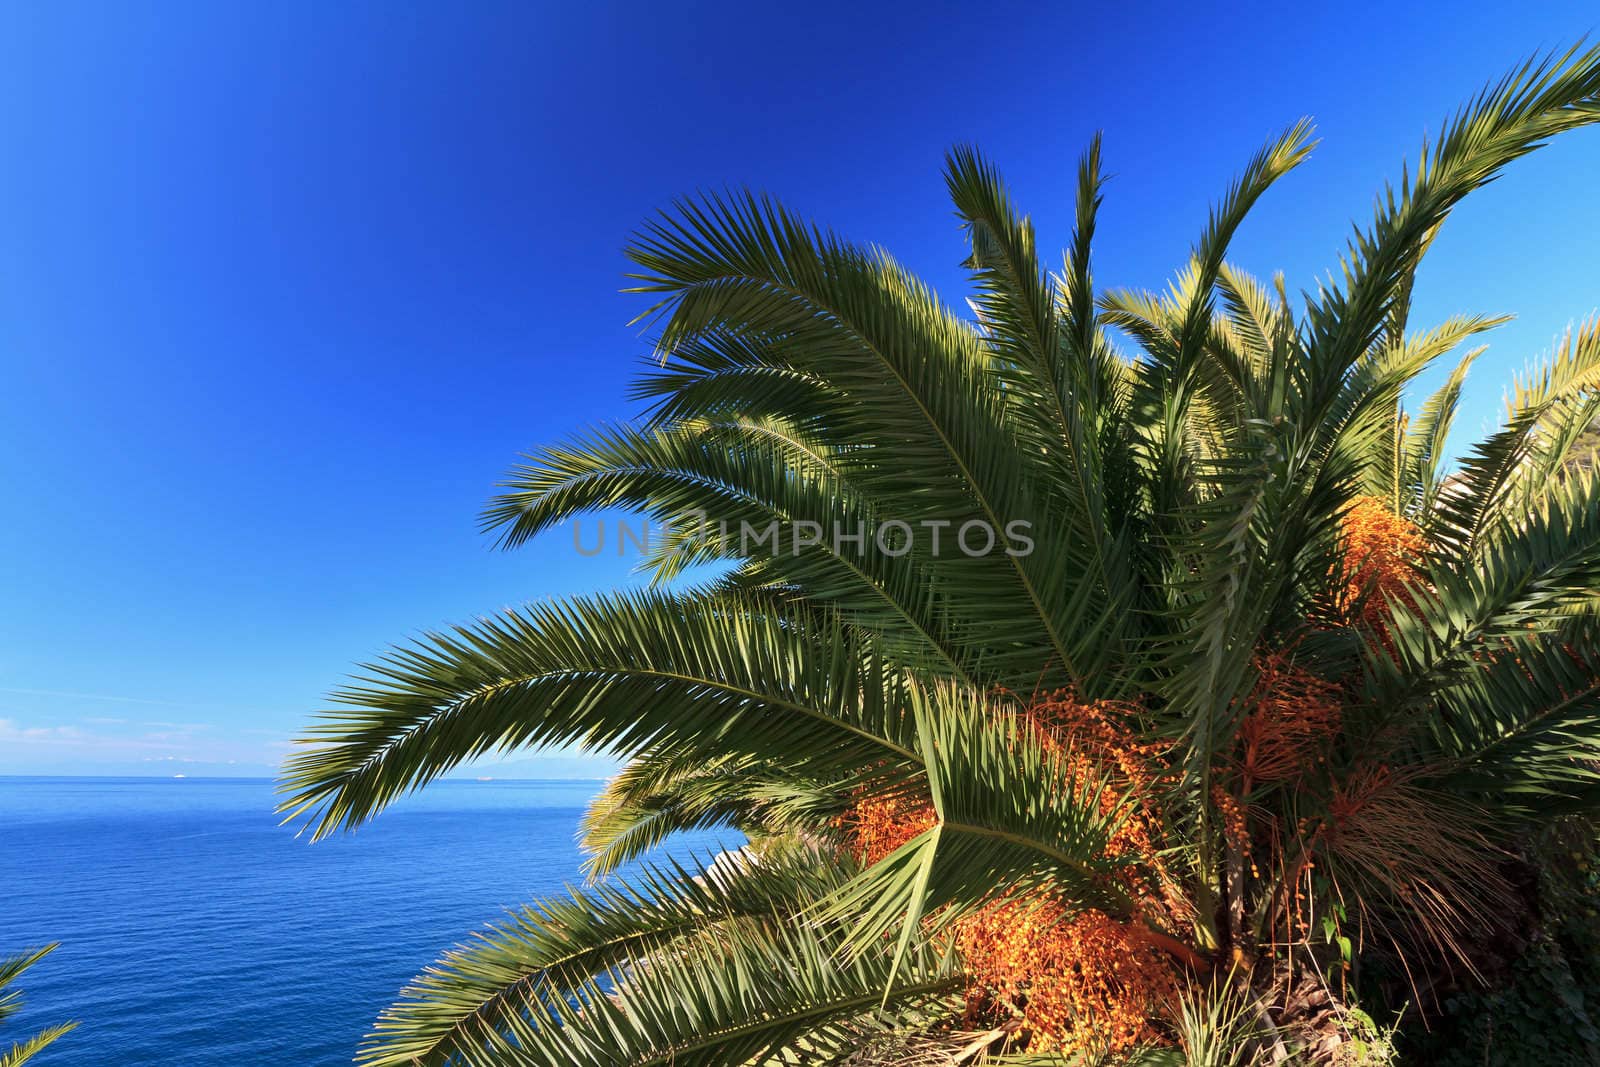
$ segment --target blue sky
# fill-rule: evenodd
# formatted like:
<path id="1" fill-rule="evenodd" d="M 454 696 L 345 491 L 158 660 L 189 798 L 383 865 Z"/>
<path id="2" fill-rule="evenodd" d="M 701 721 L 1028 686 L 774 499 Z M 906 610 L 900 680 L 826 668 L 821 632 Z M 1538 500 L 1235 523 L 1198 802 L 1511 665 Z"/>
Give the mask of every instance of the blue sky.
<path id="1" fill-rule="evenodd" d="M 856 239 L 879 242 L 959 301 L 961 244 L 939 176 L 946 147 L 974 141 L 1000 164 L 1052 248 L 1066 239 L 1074 162 L 1094 131 L 1103 129 L 1109 184 L 1096 257 L 1104 285 L 1156 287 L 1180 264 L 1212 201 L 1261 142 L 1303 114 L 1315 117 L 1323 142 L 1309 163 L 1274 190 L 1245 227 L 1232 258 L 1302 288 L 1333 266 L 1351 223 L 1456 104 L 1532 52 L 1573 42 L 1600 21 L 1590 4 L 1510 15 L 1503 5 L 1272 5 L 1055 7 L 1050 15 L 999 4 L 618 5 L 157 4 L 11 4 L 0 8 L 0 482 L 0 555 L 0 773 L 265 773 L 350 665 L 417 631 L 523 601 L 629 581 L 624 560 L 576 557 L 564 534 L 500 555 L 476 531 L 475 514 L 516 451 L 631 412 L 623 391 L 645 348 L 627 323 L 641 303 L 618 293 L 629 232 L 678 193 L 751 184 Z M 1434 247 L 1418 288 L 1417 325 L 1459 312 L 1516 313 L 1474 372 L 1461 425 L 1474 432 L 1495 418 L 1508 374 L 1600 304 L 1599 130 L 1581 132 L 1525 161 L 1458 212 Z M 524 773 L 572 772 L 565 764 L 522 764 Z"/>

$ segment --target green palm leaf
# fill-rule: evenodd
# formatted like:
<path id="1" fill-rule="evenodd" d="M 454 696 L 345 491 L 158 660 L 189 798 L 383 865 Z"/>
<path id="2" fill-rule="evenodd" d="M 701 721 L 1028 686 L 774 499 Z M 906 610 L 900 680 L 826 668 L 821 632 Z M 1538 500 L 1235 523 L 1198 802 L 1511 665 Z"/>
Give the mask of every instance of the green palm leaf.
<path id="1" fill-rule="evenodd" d="M 493 1062 L 483 1058 L 516 1031 L 537 1025 L 543 1014 L 563 1008 L 569 995 L 586 990 L 597 976 L 623 974 L 634 962 L 664 958 L 708 938 L 755 937 L 834 888 L 846 876 L 823 856 L 809 850 L 711 866 L 700 876 L 678 866 L 646 870 L 625 884 L 582 889 L 523 908 L 467 946 L 459 947 L 409 985 L 402 1001 L 384 1013 L 359 1061 L 373 1066 Z"/>
<path id="2" fill-rule="evenodd" d="M 662 593 L 618 594 L 527 608 L 398 650 L 338 697 L 349 709 L 327 712 L 314 744 L 289 762 L 284 781 L 286 818 L 305 817 L 317 837 L 365 821 L 393 800 L 474 757 L 524 746 L 583 744 L 599 750 L 632 752 L 669 739 L 696 746 L 707 755 L 742 750 L 775 758 L 798 752 L 817 770 L 917 761 L 902 676 L 877 654 L 869 639 L 813 611 L 774 611 L 772 603 L 731 598 L 684 598 Z"/>
<path id="3" fill-rule="evenodd" d="M 20 1012 L 23 1004 L 22 992 L 14 987 L 16 981 L 33 966 L 57 948 L 58 944 L 50 944 L 42 948 L 0 959 L 0 1024 Z M 12 1044 L 8 1050 L 0 1051 L 0 1067 L 20 1067 L 63 1036 L 76 1028 L 79 1023 L 69 1022 L 51 1026 L 21 1041 Z"/>

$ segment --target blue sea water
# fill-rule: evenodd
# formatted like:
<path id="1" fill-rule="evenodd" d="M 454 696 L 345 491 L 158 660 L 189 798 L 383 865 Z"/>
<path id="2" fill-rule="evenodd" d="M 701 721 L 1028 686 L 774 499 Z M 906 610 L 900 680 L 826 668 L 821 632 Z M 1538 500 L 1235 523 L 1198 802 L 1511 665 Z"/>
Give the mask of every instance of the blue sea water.
<path id="1" fill-rule="evenodd" d="M 0 1047 L 49 1022 L 75 1018 L 82 1025 L 34 1061 L 42 1067 L 301 1065 L 348 1064 L 375 1016 L 422 967 L 516 905 L 556 892 L 580 876 L 575 834 L 583 807 L 599 786 L 593 782 L 448 781 L 437 783 L 355 833 L 312 844 L 276 822 L 271 781 L 214 779 L 0 778 L 0 955 L 55 940 L 63 947 L 28 973 L 26 1010 L 0 1032 Z M 670 851 L 682 859 L 702 858 L 721 846 L 710 834 L 680 840 Z"/>

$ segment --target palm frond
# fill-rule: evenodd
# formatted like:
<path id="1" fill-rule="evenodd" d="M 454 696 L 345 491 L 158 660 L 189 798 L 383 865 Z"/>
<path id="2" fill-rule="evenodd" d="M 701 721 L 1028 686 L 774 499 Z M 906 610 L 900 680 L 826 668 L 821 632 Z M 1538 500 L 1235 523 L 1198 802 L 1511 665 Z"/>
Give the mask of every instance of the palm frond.
<path id="1" fill-rule="evenodd" d="M 962 984 L 951 958 L 924 944 L 908 955 L 892 978 L 888 951 L 863 953 L 841 963 L 837 938 L 810 926 L 775 923 L 760 927 L 724 927 L 724 938 L 702 936 L 632 965 L 620 965 L 566 987 L 564 996 L 541 999 L 508 1021 L 507 1032 L 491 1034 L 484 1048 L 459 1057 L 464 1067 L 540 1067 L 555 1063 L 584 1067 L 718 1067 L 725 1064 L 833 1063 L 878 1033 L 929 1022 L 952 1013 L 960 1002 L 951 1000 Z"/>
<path id="2" fill-rule="evenodd" d="M 961 677 L 972 651 L 951 628 L 950 609 L 939 594 L 926 551 L 882 552 L 872 545 L 882 520 L 873 500 L 854 484 L 829 446 L 778 420 L 693 421 L 649 428 L 617 427 L 596 430 L 571 442 L 525 456 L 484 514 L 485 528 L 499 530 L 502 545 L 516 546 L 557 524 L 589 512 L 620 507 L 643 512 L 658 524 L 646 559 L 660 579 L 672 578 L 690 565 L 718 560 L 747 560 L 746 572 L 772 583 L 798 587 L 846 614 L 908 659 L 924 658 Z"/>
<path id="3" fill-rule="evenodd" d="M 11 1048 L 0 1054 L 0 1067 L 21 1067 L 61 1037 L 77 1028 L 79 1024 L 75 1022 L 70 1022 L 51 1026 L 24 1040 L 13 1044 Z"/>
<path id="4" fill-rule="evenodd" d="M 1373 225 L 1353 237 L 1343 267 L 1343 285 L 1326 287 L 1308 309 L 1309 345 L 1322 369 L 1318 392 L 1330 396 L 1345 373 L 1392 323 L 1397 304 L 1407 300 L 1415 267 L 1450 211 L 1470 192 L 1493 180 L 1510 162 L 1537 149 L 1557 134 L 1600 121 L 1600 46 L 1581 51 L 1575 47 L 1562 54 L 1531 61 L 1484 91 L 1445 125 L 1434 144 L 1424 144 L 1414 180 L 1407 176 L 1381 200 Z"/>
<path id="5" fill-rule="evenodd" d="M 475 757 L 527 746 L 574 745 L 627 754 L 671 739 L 694 745 L 709 756 L 742 750 L 819 769 L 841 770 L 918 760 L 902 675 L 881 657 L 866 636 L 814 611 L 731 597 L 690 598 L 655 592 L 625 593 L 534 606 L 426 638 L 368 668 L 370 673 L 336 696 L 345 708 L 325 713 L 307 748 L 286 764 L 283 790 L 290 794 L 279 809 L 290 819 L 304 817 L 316 836 L 356 826 L 404 794 Z"/>
<path id="6" fill-rule="evenodd" d="M 789 773 L 779 764 L 749 756 L 726 756 L 708 759 L 697 750 L 683 746 L 664 746 L 633 759 L 590 804 L 580 825 L 580 844 L 588 854 L 583 868 L 590 879 L 606 876 L 681 832 L 724 826 L 734 827 L 751 839 L 803 834 L 814 839 L 822 835 L 819 829 L 848 808 L 849 794 L 846 787 Z"/>
<path id="7" fill-rule="evenodd" d="M 1439 510 L 1439 496 L 1442 486 L 1441 474 L 1445 445 L 1453 425 L 1463 386 L 1472 365 L 1486 348 L 1480 346 L 1465 353 L 1443 385 L 1424 402 L 1416 419 L 1401 428 L 1400 460 L 1396 478 L 1395 511 L 1413 518 L 1426 534 Z"/>
<path id="8" fill-rule="evenodd" d="M 636 290 L 662 298 L 647 315 L 661 318 L 663 356 L 710 333 L 785 337 L 784 353 L 799 370 L 826 381 L 831 394 L 848 400 L 833 406 L 824 422 L 806 419 L 807 412 L 783 413 L 847 447 L 840 455 L 864 490 L 903 521 L 958 525 L 976 519 L 998 533 L 1015 521 L 1046 529 L 1047 506 L 1036 496 L 1040 484 L 1010 460 L 1017 438 L 1006 417 L 1007 398 L 992 389 L 992 367 L 975 331 L 940 304 L 929 290 L 879 250 L 860 250 L 805 224 L 770 200 L 753 196 L 683 203 L 641 233 L 630 254 L 639 265 Z M 1047 648 L 1057 670 L 1076 675 L 1070 638 L 1075 635 L 1066 570 L 1045 552 L 1027 556 L 998 553 L 979 560 L 953 559 L 951 568 L 965 586 L 985 586 L 995 607 L 988 621 L 1018 634 L 1020 649 Z M 914 488 L 897 474 L 908 467 L 920 471 Z M 877 462 L 886 453 L 894 456 L 892 465 Z"/>
<path id="9" fill-rule="evenodd" d="M 22 991 L 14 987 L 15 983 L 32 967 L 60 946 L 53 943 L 40 948 L 0 959 L 0 1024 L 18 1014 L 23 1005 Z M 68 1022 L 51 1026 L 19 1042 L 13 1043 L 9 1049 L 0 1053 L 0 1067 L 19 1067 L 32 1059 L 35 1055 L 78 1026 L 78 1022 Z"/>
<path id="10" fill-rule="evenodd" d="M 1373 646 L 1367 655 L 1368 703 L 1392 709 L 1407 709 L 1447 691 L 1487 665 L 1501 650 L 1501 643 L 1560 631 L 1572 611 L 1593 612 L 1600 596 L 1600 473 L 1588 472 L 1553 486 L 1534 511 L 1517 527 L 1503 526 L 1479 548 L 1477 557 L 1462 567 L 1438 561 L 1428 569 L 1428 588 L 1412 589 L 1413 608 L 1395 613 L 1391 634 L 1393 650 Z"/>
<path id="11" fill-rule="evenodd" d="M 1443 550 L 1459 560 L 1472 557 L 1490 529 L 1499 523 L 1516 522 L 1554 480 L 1569 457 L 1576 436 L 1588 427 L 1600 407 L 1600 318 L 1589 322 L 1575 338 L 1569 334 L 1553 355 L 1514 383 L 1503 426 L 1469 451 L 1452 483 L 1437 495 L 1438 506 L 1425 527 Z"/>
<path id="12" fill-rule="evenodd" d="M 700 875 L 681 867 L 647 868 L 629 883 L 579 890 L 516 910 L 506 921 L 449 954 L 407 986 L 401 1001 L 383 1013 L 359 1060 L 371 1067 L 486 1063 L 511 1033 L 538 1023 L 542 1014 L 601 975 L 623 975 L 703 940 L 756 936 L 836 887 L 847 874 L 825 856 L 808 850 L 711 865 Z"/>

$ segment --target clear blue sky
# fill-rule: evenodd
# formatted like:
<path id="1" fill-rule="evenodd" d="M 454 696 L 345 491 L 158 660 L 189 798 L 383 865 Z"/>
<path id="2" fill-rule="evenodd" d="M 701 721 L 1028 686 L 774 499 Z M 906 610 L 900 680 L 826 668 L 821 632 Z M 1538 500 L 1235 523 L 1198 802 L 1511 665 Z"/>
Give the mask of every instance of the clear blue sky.
<path id="1" fill-rule="evenodd" d="M 1592 3 L 1516 15 L 1503 5 L 1246 5 L 1090 6 L 1046 16 L 1001 6 L 841 4 L 444 5 L 358 4 L 9 4 L 0 9 L 0 486 L 0 773 L 263 773 L 353 663 L 416 631 L 532 598 L 609 586 L 628 577 L 618 559 L 577 560 L 561 533 L 516 554 L 495 554 L 475 529 L 476 512 L 516 452 L 588 423 L 627 416 L 624 388 L 644 349 L 626 322 L 641 306 L 618 292 L 629 231 L 677 193 L 749 183 L 856 238 L 882 243 L 957 301 L 963 248 L 941 185 L 941 153 L 954 142 L 977 142 L 1000 163 L 1052 248 L 1066 238 L 1074 161 L 1094 130 L 1103 130 L 1111 182 L 1096 255 L 1106 285 L 1159 286 L 1182 260 L 1213 199 L 1263 139 L 1306 113 L 1324 140 L 1310 163 L 1273 191 L 1244 230 L 1233 258 L 1258 273 L 1283 268 L 1296 288 L 1333 266 L 1351 222 L 1454 105 L 1531 52 L 1571 42 L 1600 22 Z M 1469 311 L 1516 313 L 1474 374 L 1462 423 L 1474 431 L 1496 415 L 1507 374 L 1600 304 L 1600 131 L 1586 131 L 1532 157 L 1458 213 L 1435 246 L 1419 287 L 1417 323 Z"/>

